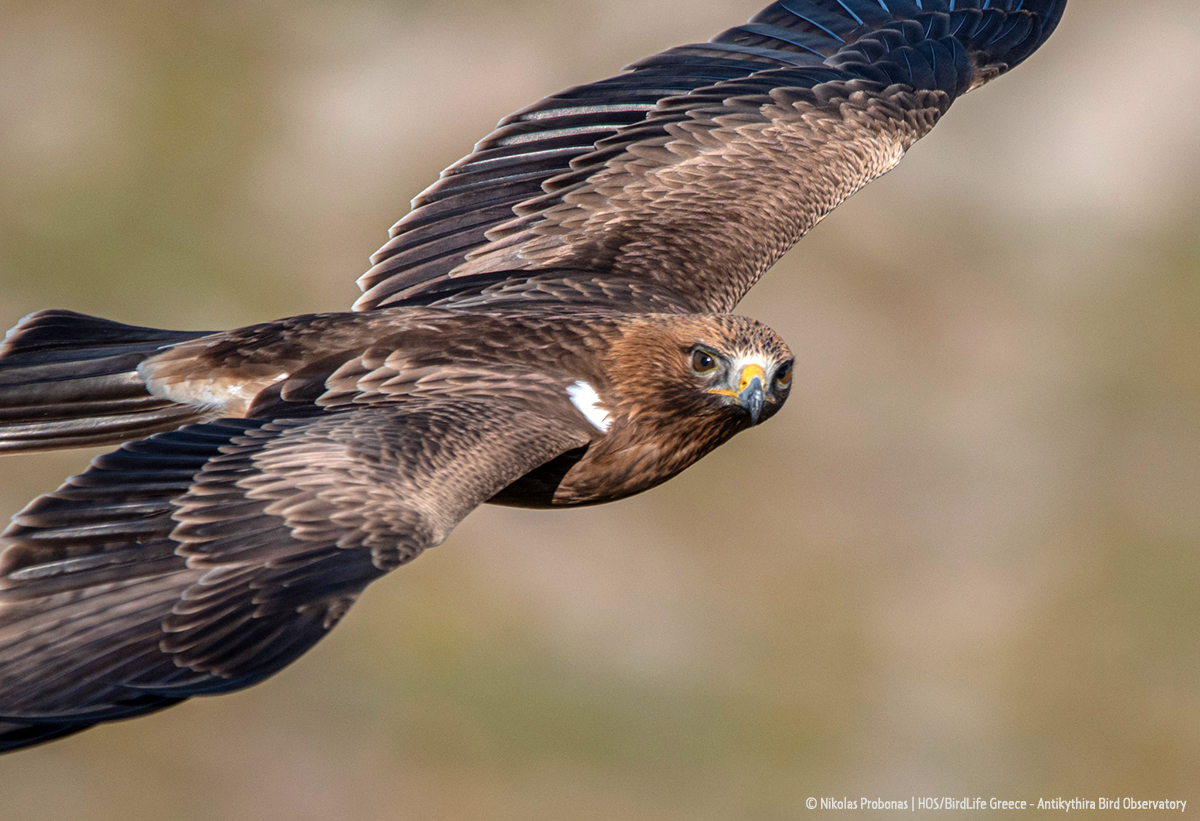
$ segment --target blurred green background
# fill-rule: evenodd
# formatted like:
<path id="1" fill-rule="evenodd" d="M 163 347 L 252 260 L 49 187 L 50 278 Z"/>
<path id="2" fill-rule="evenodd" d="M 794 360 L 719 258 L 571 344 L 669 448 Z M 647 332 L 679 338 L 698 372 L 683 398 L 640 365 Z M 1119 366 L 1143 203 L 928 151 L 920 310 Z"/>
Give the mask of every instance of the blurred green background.
<path id="1" fill-rule="evenodd" d="M 1072 0 L 1058 33 L 1023 68 L 963 100 L 892 174 L 843 206 L 776 267 L 740 308 L 778 329 L 798 354 L 797 383 L 786 411 L 661 488 L 616 506 L 554 514 L 487 508 L 474 513 L 444 545 L 370 589 L 340 627 L 308 656 L 265 684 L 0 759 L 0 818 L 8 819 L 777 819 L 803 817 L 808 795 L 1200 798 L 1200 194 L 1200 5 L 1193 0 Z M 414 196 L 508 112 L 565 86 L 598 78 L 663 47 L 708 37 L 756 12 L 759 0 L 353 0 L 287 2 L 0 2 L 0 327 L 39 307 L 65 307 L 145 325 L 218 329 L 300 312 L 348 308 L 367 259 Z M 86 464 L 86 452 L 0 461 L 0 509 L 5 517 Z"/>

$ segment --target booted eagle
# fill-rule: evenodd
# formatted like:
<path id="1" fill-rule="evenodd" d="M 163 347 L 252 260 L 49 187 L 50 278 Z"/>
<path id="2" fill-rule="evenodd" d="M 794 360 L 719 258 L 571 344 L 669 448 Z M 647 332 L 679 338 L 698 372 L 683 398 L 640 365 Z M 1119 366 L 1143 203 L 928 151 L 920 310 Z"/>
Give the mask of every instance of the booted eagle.
<path id="1" fill-rule="evenodd" d="M 773 416 L 788 397 L 793 357 L 768 327 L 728 313 L 778 257 L 844 199 L 895 165 L 959 97 L 1022 62 L 1044 42 L 1060 20 L 1066 0 L 778 0 L 749 21 L 704 43 L 674 48 L 636 63 L 615 77 L 555 94 L 509 117 L 419 197 L 373 258 L 352 312 L 299 316 L 216 334 L 131 327 L 62 310 L 34 313 L 10 331 L 0 351 L 0 453 L 105 444 L 122 445 L 20 512 L 0 539 L 0 751 L 68 735 L 98 723 L 155 711 L 192 696 L 232 691 L 256 683 L 296 659 L 336 625 L 367 584 L 443 541 L 458 522 L 482 502 L 548 507 L 602 503 L 635 494 L 668 480 L 738 432 Z"/>

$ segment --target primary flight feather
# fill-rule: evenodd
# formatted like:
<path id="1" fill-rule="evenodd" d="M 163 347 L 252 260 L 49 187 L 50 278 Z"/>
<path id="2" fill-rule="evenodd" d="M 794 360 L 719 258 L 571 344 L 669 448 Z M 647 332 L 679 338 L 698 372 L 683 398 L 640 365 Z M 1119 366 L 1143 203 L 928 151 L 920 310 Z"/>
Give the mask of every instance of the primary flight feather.
<path id="1" fill-rule="evenodd" d="M 544 508 L 610 502 L 664 482 L 737 433 L 776 414 L 790 390 L 792 354 L 770 328 L 727 313 L 783 253 L 847 196 L 895 165 L 959 97 L 1026 59 L 1058 24 L 1066 0 L 778 0 L 751 20 L 705 43 L 667 50 L 610 79 L 561 92 L 513 115 L 419 197 L 372 261 L 353 312 L 294 317 L 226 332 L 177 332 L 135 327 L 64 311 L 36 312 L 10 331 L 0 351 L 0 453 L 125 442 L 16 515 L 0 542 L 0 750 L 15 749 L 165 707 L 191 696 L 229 691 L 258 682 L 298 657 L 337 623 L 368 583 L 440 543 L 465 515 L 485 501 Z"/>

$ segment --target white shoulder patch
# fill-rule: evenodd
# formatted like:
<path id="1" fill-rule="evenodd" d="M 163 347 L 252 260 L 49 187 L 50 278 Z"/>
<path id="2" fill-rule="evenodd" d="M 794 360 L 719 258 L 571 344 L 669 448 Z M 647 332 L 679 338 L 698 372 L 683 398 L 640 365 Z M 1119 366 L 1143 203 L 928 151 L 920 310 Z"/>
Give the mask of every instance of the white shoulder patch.
<path id="1" fill-rule="evenodd" d="M 611 424 L 610 413 L 600 406 L 600 398 L 592 386 L 585 381 L 580 380 L 567 387 L 567 392 L 571 402 L 593 426 L 602 432 L 607 432 Z"/>

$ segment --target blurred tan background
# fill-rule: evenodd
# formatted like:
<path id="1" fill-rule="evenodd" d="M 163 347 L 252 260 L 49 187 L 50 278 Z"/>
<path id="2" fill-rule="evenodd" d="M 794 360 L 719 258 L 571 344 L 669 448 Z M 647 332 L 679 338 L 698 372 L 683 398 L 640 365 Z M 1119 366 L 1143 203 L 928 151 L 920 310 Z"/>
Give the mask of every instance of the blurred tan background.
<path id="1" fill-rule="evenodd" d="M 894 172 L 844 205 L 786 258 L 741 306 L 789 339 L 800 365 L 788 408 L 662 488 L 615 506 L 562 514 L 480 509 L 441 547 L 371 588 L 341 627 L 304 659 L 265 684 L 0 759 L 0 819 L 779 819 L 804 817 L 807 796 L 1133 796 L 1200 800 L 1200 201 L 1200 5 L 1193 0 L 1072 0 L 1058 34 L 1020 70 L 961 102 Z M 0 327 L 39 307 L 65 307 L 146 325 L 218 329 L 300 312 L 348 308 L 367 259 L 414 195 L 506 113 L 565 86 L 599 78 L 657 49 L 708 37 L 757 11 L 759 0 L 342 0 L 291 2 L 0 2 Z M 87 452 L 0 461 L 2 518 L 86 464 Z"/>

